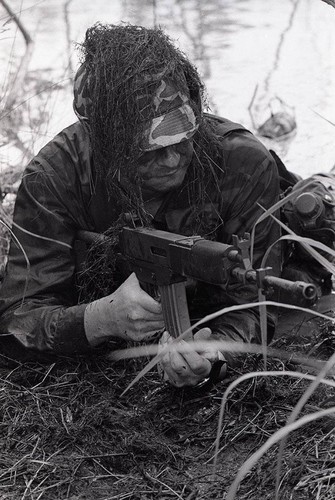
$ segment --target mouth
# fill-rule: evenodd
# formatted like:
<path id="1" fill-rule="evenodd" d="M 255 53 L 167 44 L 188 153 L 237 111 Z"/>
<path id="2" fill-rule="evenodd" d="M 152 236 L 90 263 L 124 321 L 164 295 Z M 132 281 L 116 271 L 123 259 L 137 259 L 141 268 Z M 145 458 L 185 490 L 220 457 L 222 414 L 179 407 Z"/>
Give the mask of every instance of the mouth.
<path id="1" fill-rule="evenodd" d="M 163 173 L 160 175 L 156 177 L 162 178 L 167 177 L 168 177 L 176 175 L 176 174 L 179 170 L 180 169 L 175 169 L 175 170 Z"/>
<path id="2" fill-rule="evenodd" d="M 175 176 L 180 169 L 178 168 L 172 171 L 157 173 L 156 172 L 154 176 L 153 177 L 151 173 L 146 174 L 148 175 L 143 175 L 141 176 L 143 181 L 150 181 L 154 179 L 161 179 L 167 177 Z"/>

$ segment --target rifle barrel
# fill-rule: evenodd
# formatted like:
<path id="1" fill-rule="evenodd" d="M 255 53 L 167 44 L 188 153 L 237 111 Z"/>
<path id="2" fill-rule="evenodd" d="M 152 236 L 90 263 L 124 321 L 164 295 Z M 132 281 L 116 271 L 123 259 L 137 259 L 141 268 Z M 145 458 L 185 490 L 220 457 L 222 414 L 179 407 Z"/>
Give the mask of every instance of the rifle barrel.
<path id="1" fill-rule="evenodd" d="M 236 267 L 230 272 L 238 281 L 242 282 L 257 283 L 260 288 L 264 290 L 265 295 L 270 294 L 274 291 L 280 291 L 282 300 L 286 301 L 288 298 L 290 302 L 308 305 L 312 305 L 316 302 L 317 296 L 317 289 L 314 284 L 301 281 L 292 281 L 288 280 L 268 274 L 258 275 L 257 271 L 253 269 L 246 270 L 240 267 Z"/>
<path id="2" fill-rule="evenodd" d="M 291 281 L 281 278 L 269 275 L 266 275 L 263 280 L 263 285 L 265 288 L 269 287 L 283 291 L 286 291 L 294 296 L 299 296 L 311 302 L 315 300 L 317 296 L 317 290 L 315 285 L 310 283 L 306 283 L 301 281 Z"/>

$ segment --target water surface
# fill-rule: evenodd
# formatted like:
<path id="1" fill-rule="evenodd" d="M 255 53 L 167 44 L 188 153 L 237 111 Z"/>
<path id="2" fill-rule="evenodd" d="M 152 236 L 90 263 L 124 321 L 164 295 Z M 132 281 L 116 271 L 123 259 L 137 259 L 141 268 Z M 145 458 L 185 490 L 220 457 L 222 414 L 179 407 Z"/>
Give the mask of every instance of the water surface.
<path id="1" fill-rule="evenodd" d="M 21 132 L 31 136 L 35 152 L 58 131 L 75 120 L 71 105 L 71 72 L 78 67 L 78 53 L 74 44 L 83 40 L 86 28 L 97 21 L 110 23 L 129 22 L 146 26 L 161 25 L 197 66 L 206 84 L 212 112 L 239 122 L 254 131 L 248 108 L 257 86 L 253 117 L 257 125 L 265 120 L 269 112 L 268 104 L 276 96 L 294 108 L 297 124 L 297 134 L 290 143 L 266 143 L 280 153 L 288 167 L 305 177 L 317 171 L 328 171 L 335 163 L 335 127 L 326 120 L 335 123 L 335 9 L 319 0 L 209 0 L 88 0 L 11 0 L 22 21 L 36 42 L 31 65 L 34 74 L 45 78 L 45 89 L 36 97 L 28 96 L 32 115 L 37 107 L 43 106 L 47 120 L 43 125 Z M 17 62 L 21 56 L 24 46 L 14 24 L 9 22 L 3 27 L 0 37 L 1 82 L 5 81 L 12 61 Z M 0 9 L 0 23 L 4 25 L 8 16 Z M 50 92 L 49 86 L 58 82 L 57 91 Z"/>

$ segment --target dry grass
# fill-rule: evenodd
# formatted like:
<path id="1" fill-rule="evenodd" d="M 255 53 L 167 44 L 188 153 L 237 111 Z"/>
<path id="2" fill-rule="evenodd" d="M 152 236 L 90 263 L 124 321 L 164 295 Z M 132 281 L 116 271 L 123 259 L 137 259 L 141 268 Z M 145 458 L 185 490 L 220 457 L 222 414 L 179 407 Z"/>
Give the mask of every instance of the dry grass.
<path id="1" fill-rule="evenodd" d="M 194 499 L 223 498 L 239 467 L 247 457 L 283 424 L 307 385 L 305 381 L 262 378 L 240 384 L 230 396 L 224 419 L 217 476 L 213 481 L 211 461 L 222 394 L 231 380 L 248 371 L 264 369 L 259 355 L 245 355 L 243 365 L 221 384 L 201 389 L 179 390 L 163 384 L 154 370 L 124 396 L 119 396 L 141 367 L 143 360 L 112 363 L 99 350 L 91 357 L 35 359 L 11 344 L 8 338 L 3 337 L 0 359 L 0 456 L 0 498 L 7 499 L 134 499 L 167 499 L 171 498 Z M 292 435 L 285 450 L 281 499 L 319 498 L 325 500 L 333 498 L 335 491 L 335 467 L 334 418 L 326 418 L 300 429 Z M 277 448 L 273 447 L 244 480 L 237 499 L 273 499 Z M 333 388 L 321 387 L 304 408 L 304 414 L 334 405 Z M 324 359 L 335 349 L 334 333 L 325 324 L 319 336 L 319 350 L 313 354 Z M 271 369 L 299 369 L 279 359 L 270 359 Z M 276 342 L 284 350 L 293 348 L 288 338 Z"/>

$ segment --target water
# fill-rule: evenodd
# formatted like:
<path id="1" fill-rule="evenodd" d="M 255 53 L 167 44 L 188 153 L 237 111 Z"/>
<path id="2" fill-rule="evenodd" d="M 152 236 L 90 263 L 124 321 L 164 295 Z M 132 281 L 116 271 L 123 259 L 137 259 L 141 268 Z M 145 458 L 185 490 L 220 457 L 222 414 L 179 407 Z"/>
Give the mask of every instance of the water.
<path id="1" fill-rule="evenodd" d="M 258 89 L 253 108 L 253 117 L 259 125 L 267 118 L 269 111 L 268 104 L 275 95 L 294 108 L 297 124 L 297 133 L 290 143 L 265 142 L 279 153 L 289 168 L 305 177 L 319 171 L 327 172 L 335 163 L 335 126 L 328 122 L 335 123 L 335 29 L 335 9 L 320 0 L 220 0 L 94 0 L 73 0 L 67 2 L 71 47 L 69 52 L 66 34 L 64 0 L 11 0 L 9 4 L 19 12 L 21 7 L 20 18 L 36 42 L 30 67 L 36 76 L 45 79 L 41 84 L 41 92 L 36 97 L 28 96 L 30 114 L 42 106 L 48 119 L 43 123 L 20 130 L 21 137 L 30 141 L 35 152 L 62 128 L 75 120 L 72 110 L 70 85 L 71 69 L 69 58 L 74 69 L 78 66 L 78 55 L 73 42 L 82 42 L 87 27 L 98 21 L 111 23 L 128 22 L 147 26 L 160 25 L 197 66 L 207 86 L 211 110 L 253 130 L 251 117 L 248 109 L 256 88 Z M 10 61 L 18 62 L 24 48 L 21 38 L 13 23 L 8 23 L 0 33 L 0 59 L 1 67 L 0 82 L 6 82 Z M 11 147 L 1 148 L 2 167 L 7 161 L 23 161 L 11 157 Z M 9 18 L 0 6 L 0 25 Z M 50 91 L 50 85 L 60 82 L 56 90 Z"/>

